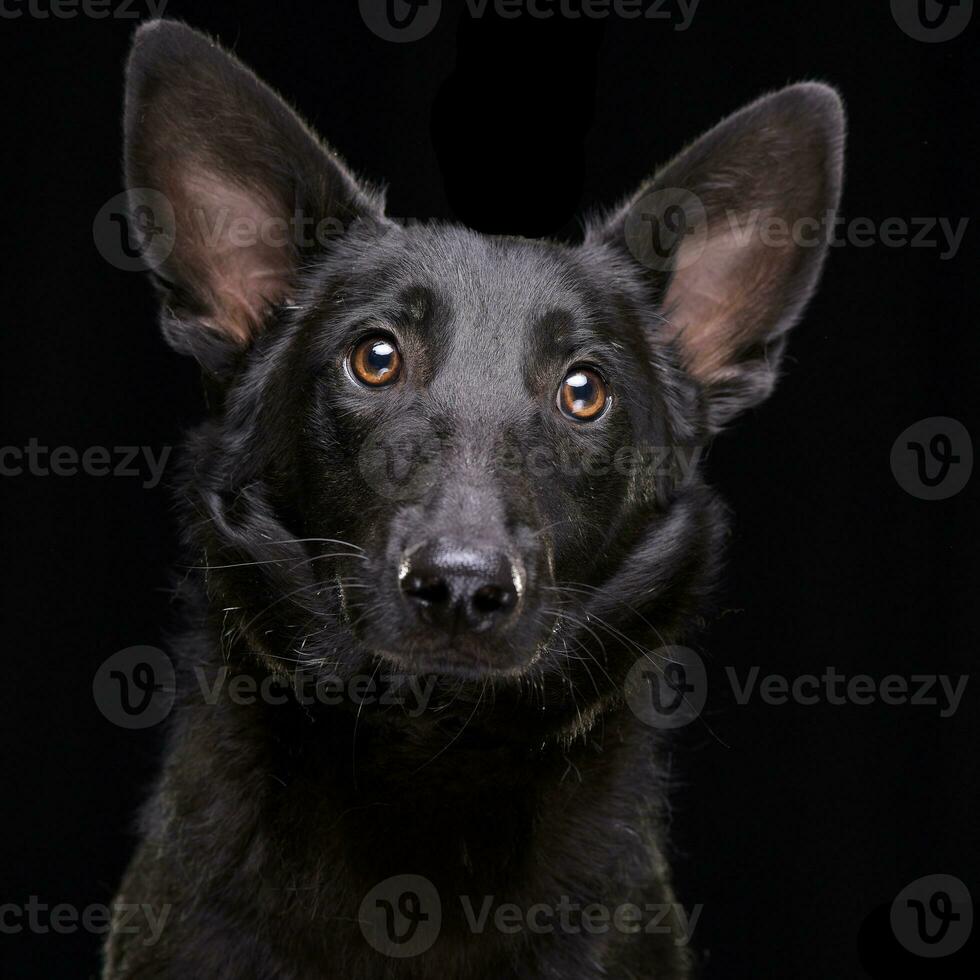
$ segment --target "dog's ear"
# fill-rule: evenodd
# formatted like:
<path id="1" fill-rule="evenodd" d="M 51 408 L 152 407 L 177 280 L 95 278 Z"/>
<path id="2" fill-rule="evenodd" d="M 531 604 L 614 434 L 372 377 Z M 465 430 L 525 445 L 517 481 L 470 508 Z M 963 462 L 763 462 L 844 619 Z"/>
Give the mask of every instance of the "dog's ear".
<path id="1" fill-rule="evenodd" d="M 381 196 L 357 182 L 344 164 L 310 130 L 291 108 L 239 61 L 207 37 L 175 21 L 154 21 L 137 30 L 127 66 L 125 117 L 125 171 L 132 225 L 139 236 L 149 224 L 155 240 L 142 242 L 144 259 L 164 291 L 164 332 L 173 346 L 193 354 L 213 371 L 249 343 L 277 304 L 289 302 L 302 262 L 325 241 L 359 219 L 384 220 Z"/>
<path id="2" fill-rule="evenodd" d="M 743 409 L 764 399 L 772 390 L 787 330 L 798 318 L 818 281 L 841 191 L 845 120 L 840 98 L 834 90 L 822 84 L 808 83 L 789 87 L 758 100 L 729 117 L 689 146 L 602 224 L 589 230 L 587 247 L 600 243 L 618 250 L 645 275 L 650 299 L 657 304 L 658 336 L 675 342 L 688 371 L 704 386 L 710 425 L 715 431 Z"/>

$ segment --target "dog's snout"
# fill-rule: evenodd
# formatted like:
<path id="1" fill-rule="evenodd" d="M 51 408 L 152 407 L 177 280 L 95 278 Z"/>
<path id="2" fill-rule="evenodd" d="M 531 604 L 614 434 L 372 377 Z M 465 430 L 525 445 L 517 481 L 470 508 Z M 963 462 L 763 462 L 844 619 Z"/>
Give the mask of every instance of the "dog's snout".
<path id="1" fill-rule="evenodd" d="M 522 587 L 522 574 L 513 560 L 503 551 L 488 547 L 460 546 L 445 542 L 430 542 L 409 551 L 404 558 L 400 572 L 400 584 L 402 595 L 418 617 L 428 625 L 454 633 L 464 631 L 481 633 L 500 628 L 514 616 L 520 603 Z"/>

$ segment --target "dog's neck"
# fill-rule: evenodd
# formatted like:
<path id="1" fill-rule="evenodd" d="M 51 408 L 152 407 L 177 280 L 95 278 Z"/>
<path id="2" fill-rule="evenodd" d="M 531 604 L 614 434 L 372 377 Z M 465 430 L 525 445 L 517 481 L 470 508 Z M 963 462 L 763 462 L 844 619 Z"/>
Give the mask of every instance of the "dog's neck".
<path id="1" fill-rule="evenodd" d="M 274 701 L 234 694 L 233 677 L 262 677 L 257 665 L 240 674 L 216 658 L 208 670 L 184 671 L 183 684 L 193 686 L 178 712 L 173 731 L 175 762 L 168 768 L 169 792 L 182 812 L 197 808 L 191 819 L 209 822 L 230 819 L 249 838 L 274 839 L 291 827 L 280 847 L 294 855 L 297 875 L 310 854 L 337 851 L 334 858 L 357 865 L 370 850 L 378 873 L 403 874 L 397 863 L 413 852 L 436 878 L 449 878 L 458 889 L 481 864 L 485 872 L 522 858 L 512 852 L 516 842 L 529 849 L 542 844 L 542 833 L 558 848 L 575 848 L 576 820 L 587 824 L 601 815 L 634 821 L 655 810 L 660 797 L 652 735 L 623 706 L 608 707 L 594 715 L 591 726 L 576 732 L 559 727 L 548 734 L 540 724 L 530 727 L 514 714 L 517 702 L 485 690 L 477 703 L 462 701 L 414 718 L 375 705 L 359 710 L 348 704 L 298 704 L 282 688 Z M 210 704 L 201 700 L 202 689 L 211 691 Z M 232 852 L 237 844 L 223 835 Z"/>

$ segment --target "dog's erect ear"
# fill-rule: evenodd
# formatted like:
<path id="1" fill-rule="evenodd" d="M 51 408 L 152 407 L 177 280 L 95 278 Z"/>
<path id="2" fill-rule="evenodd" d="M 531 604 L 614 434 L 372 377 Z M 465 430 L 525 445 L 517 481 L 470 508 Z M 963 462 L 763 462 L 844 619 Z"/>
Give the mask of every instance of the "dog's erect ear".
<path id="1" fill-rule="evenodd" d="M 786 332 L 799 317 L 818 280 L 840 196 L 845 122 L 841 100 L 834 90 L 820 83 L 797 84 L 762 98 L 729 117 L 692 144 L 600 226 L 590 229 L 587 246 L 600 242 L 624 252 L 646 274 L 661 317 L 658 335 L 675 342 L 687 369 L 705 387 L 710 425 L 717 429 L 743 409 L 765 398 L 773 387 Z"/>
<path id="2" fill-rule="evenodd" d="M 235 349 L 247 345 L 275 305 L 289 300 L 302 259 L 358 218 L 383 219 L 381 196 L 358 183 L 339 158 L 313 134 L 291 108 L 234 57 L 205 36 L 175 21 L 154 21 L 137 31 L 127 66 L 125 121 L 125 166 L 132 224 L 140 236 L 149 213 L 156 241 L 142 243 L 144 259 L 166 291 L 164 327 L 169 342 L 213 367 Z"/>

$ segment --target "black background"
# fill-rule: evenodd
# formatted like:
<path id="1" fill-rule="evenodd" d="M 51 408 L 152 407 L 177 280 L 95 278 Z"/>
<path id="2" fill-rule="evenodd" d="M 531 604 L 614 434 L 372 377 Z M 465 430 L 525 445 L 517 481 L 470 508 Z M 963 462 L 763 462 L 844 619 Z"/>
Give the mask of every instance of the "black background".
<path id="1" fill-rule="evenodd" d="M 939 248 L 845 246 L 833 250 L 821 289 L 794 335 L 783 381 L 773 399 L 716 442 L 707 466 L 735 513 L 723 609 L 699 644 L 713 682 L 705 717 L 681 735 L 673 755 L 675 865 L 681 899 L 704 907 L 694 940 L 710 954 L 708 978 L 836 978 L 889 976 L 903 955 L 888 932 L 887 906 L 902 887 L 924 874 L 956 874 L 980 896 L 976 874 L 977 690 L 972 680 L 956 716 L 941 720 L 938 707 L 737 704 L 723 673 L 726 665 L 796 676 L 833 666 L 846 675 L 970 674 L 977 652 L 977 477 L 955 498 L 929 503 L 906 493 L 891 475 L 888 456 L 898 433 L 920 418 L 950 415 L 980 435 L 969 400 L 977 376 L 976 227 L 971 223 L 959 254 L 943 261 Z M 165 12 L 218 35 L 303 112 L 360 173 L 388 182 L 391 215 L 456 218 L 484 231 L 574 237 L 588 208 L 614 202 L 697 133 L 765 90 L 812 77 L 841 87 L 851 123 L 843 213 L 849 218 L 972 217 L 977 211 L 977 19 L 955 40 L 928 45 L 900 31 L 886 3 L 703 1 L 686 32 L 659 20 L 473 20 L 449 2 L 435 30 L 417 43 L 391 44 L 367 30 L 354 3 L 172 3 Z M 100 714 L 91 694 L 92 676 L 106 656 L 135 644 L 167 645 L 169 568 L 177 556 L 169 493 L 138 478 L 3 476 L 2 856 L 0 902 L 108 903 L 133 846 L 132 816 L 154 771 L 159 736 L 116 729 Z M 133 19 L 1 19 L 3 85 L 3 446 L 174 446 L 204 410 L 194 366 L 168 350 L 156 332 L 153 296 L 142 276 L 112 267 L 93 245 L 92 221 L 101 205 L 120 190 L 121 71 Z M 98 935 L 0 935 L 1 977 L 94 977 Z M 913 976 L 963 976 L 965 952 L 954 960 L 912 962 Z"/>

